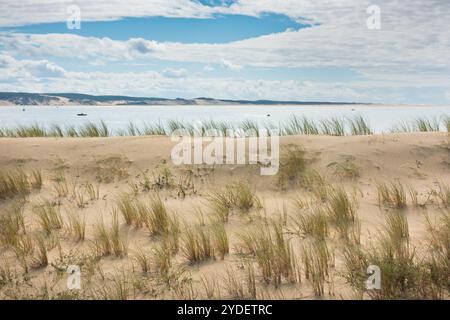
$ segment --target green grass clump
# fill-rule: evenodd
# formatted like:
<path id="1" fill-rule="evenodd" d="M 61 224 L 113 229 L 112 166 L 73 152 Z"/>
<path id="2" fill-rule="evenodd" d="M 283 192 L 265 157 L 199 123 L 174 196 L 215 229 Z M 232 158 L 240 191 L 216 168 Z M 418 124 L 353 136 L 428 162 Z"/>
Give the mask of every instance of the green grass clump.
<path id="1" fill-rule="evenodd" d="M 323 296 L 325 292 L 325 283 L 329 282 L 330 270 L 334 263 L 334 259 L 332 254 L 325 241 L 314 241 L 305 243 L 302 247 L 301 254 L 301 258 L 303 266 L 304 277 L 311 283 L 315 296 Z"/>
<path id="2" fill-rule="evenodd" d="M 313 121 L 305 117 L 299 117 L 293 114 L 286 123 L 282 131 L 283 135 L 316 135 L 320 134 L 320 130 L 318 125 Z"/>
<path id="3" fill-rule="evenodd" d="M 73 236 L 74 236 L 76 241 L 84 241 L 85 237 L 85 233 L 86 225 L 85 217 L 73 212 L 69 212 L 68 215 L 68 223 L 69 233 Z"/>
<path id="4" fill-rule="evenodd" d="M 360 177 L 361 169 L 360 167 L 351 160 L 347 159 L 348 160 L 338 163 L 336 163 L 334 167 L 334 174 L 339 177 L 341 178 L 352 179 L 356 179 Z"/>
<path id="5" fill-rule="evenodd" d="M 436 132 L 440 131 L 440 120 L 436 119 L 417 118 L 414 122 L 413 128 L 417 131 L 422 132 Z"/>
<path id="6" fill-rule="evenodd" d="M 15 202 L 8 208 L 4 214 L 0 216 L 0 244 L 7 246 L 14 246 L 17 242 L 18 237 L 22 234 L 26 233 L 24 217 L 23 212 L 24 208 L 24 204 L 20 202 Z"/>
<path id="7" fill-rule="evenodd" d="M 306 153 L 304 149 L 298 146 L 293 145 L 289 145 L 281 156 L 280 161 L 280 166 L 278 174 L 278 183 L 281 188 L 285 189 L 291 184 L 293 184 L 302 178 L 305 174 L 307 166 Z"/>
<path id="8" fill-rule="evenodd" d="M 231 204 L 237 209 L 244 213 L 249 211 L 253 208 L 260 208 L 261 206 L 260 200 L 250 188 L 250 187 L 247 183 L 239 182 L 227 186 L 227 190 L 230 196 Z"/>
<path id="9" fill-rule="evenodd" d="M 388 184 L 382 183 L 377 185 L 379 206 L 383 205 L 387 207 L 399 209 L 404 209 L 407 205 L 407 199 L 405 189 L 403 185 L 400 181 L 392 182 Z"/>
<path id="10" fill-rule="evenodd" d="M 350 125 L 350 131 L 352 135 L 369 135 L 373 134 L 373 132 L 370 127 L 366 120 L 361 116 L 356 116 L 356 117 L 352 119 L 348 119 L 349 127 Z"/>
<path id="11" fill-rule="evenodd" d="M 336 118 L 332 118 L 330 119 L 326 119 L 321 121 L 320 124 L 320 130 L 321 134 L 325 135 L 334 136 L 345 136 L 346 132 L 345 125 L 345 121 L 341 119 Z"/>
<path id="12" fill-rule="evenodd" d="M 446 116 L 445 118 L 444 116 L 443 122 L 444 126 L 446 130 L 446 131 L 450 133 L 450 116 Z"/>
<path id="13" fill-rule="evenodd" d="M 46 200 L 36 205 L 35 205 L 33 209 L 38 218 L 38 222 L 41 228 L 47 235 L 51 234 L 53 230 L 58 230 L 62 229 L 64 225 L 63 221 L 62 216 L 58 207 L 57 207 L 49 201 Z"/>
<path id="14" fill-rule="evenodd" d="M 28 195 L 31 191 L 32 186 L 26 173 L 22 170 L 18 169 L 18 170 L 7 172 L 0 172 L 0 199 L 12 198 L 19 195 L 24 197 L 24 196 Z"/>
<path id="15" fill-rule="evenodd" d="M 183 237 L 182 251 L 185 257 L 191 264 L 198 263 L 203 261 L 214 257 L 214 248 L 210 231 L 205 231 L 203 228 L 197 227 L 188 226 L 184 232 Z"/>
<path id="16" fill-rule="evenodd" d="M 438 190 L 435 190 L 434 193 L 436 197 L 441 205 L 441 206 L 446 208 L 450 207 L 450 186 L 442 182 L 441 181 L 438 185 Z"/>
<path id="17" fill-rule="evenodd" d="M 113 217 L 111 227 L 107 228 L 103 221 L 102 221 L 94 226 L 94 240 L 93 245 L 97 256 L 103 256 L 114 255 L 118 257 L 122 257 L 128 254 L 128 246 L 126 237 L 120 232 L 120 229 L 118 217 L 116 213 L 113 213 Z"/>
<path id="18" fill-rule="evenodd" d="M 27 127 L 25 126 L 20 126 L 14 130 L 14 136 L 23 138 L 34 137 L 44 137 L 48 135 L 45 128 L 37 124 L 33 124 L 33 125 Z"/>
<path id="19" fill-rule="evenodd" d="M 212 234 L 213 241 L 215 252 L 219 255 L 220 259 L 224 260 L 225 254 L 226 256 L 229 252 L 229 240 L 228 235 L 223 224 L 221 223 L 216 223 L 212 228 L 211 232 Z"/>
<path id="20" fill-rule="evenodd" d="M 90 122 L 85 124 L 84 126 L 79 129 L 79 131 L 78 135 L 82 137 L 106 137 L 110 136 L 110 132 L 105 122 L 102 121 L 98 124 Z"/>
<path id="21" fill-rule="evenodd" d="M 416 254 L 415 249 L 410 246 L 408 223 L 405 215 L 401 212 L 394 211 L 388 213 L 384 230 L 379 234 L 379 238 L 376 243 L 372 243 L 366 252 L 361 246 L 350 246 L 345 249 L 345 264 L 346 270 L 345 277 L 348 283 L 360 292 L 368 294 L 371 298 L 378 299 L 403 299 L 424 297 L 428 296 L 427 290 L 429 285 L 424 280 L 428 277 L 425 273 L 429 273 L 422 262 Z M 367 276 L 366 271 L 369 265 L 374 265 L 380 268 L 381 274 L 381 288 L 377 290 L 366 290 L 365 283 Z"/>
<path id="22" fill-rule="evenodd" d="M 358 221 L 357 217 L 357 213 L 358 203 L 354 197 L 348 195 L 348 193 L 341 187 L 330 189 L 330 193 L 326 205 L 326 213 L 328 217 L 330 223 L 338 230 L 339 234 L 342 239 L 349 239 L 349 232 L 354 224 Z"/>
<path id="23" fill-rule="evenodd" d="M 213 191 L 208 194 L 207 198 L 209 205 L 213 212 L 213 214 L 217 221 L 224 222 L 228 222 L 229 216 L 234 209 L 235 209 L 243 213 L 248 213 L 252 208 L 261 209 L 261 203 L 259 199 L 251 189 L 247 183 L 241 182 L 237 182 L 229 185 L 222 189 Z"/>
<path id="24" fill-rule="evenodd" d="M 292 222 L 294 227 L 294 232 L 300 236 L 305 237 L 309 236 L 318 239 L 323 240 L 328 237 L 329 233 L 329 229 L 327 216 L 323 209 L 319 207 L 311 209 L 297 208 L 297 214 L 292 218 Z"/>
<path id="25" fill-rule="evenodd" d="M 157 195 L 151 198 L 150 209 L 150 214 L 148 220 L 147 226 L 152 236 L 153 235 L 167 235 L 171 230 L 171 226 L 173 226 L 174 222 L 169 215 L 167 208 L 162 200 L 159 195 Z"/>
<path id="26" fill-rule="evenodd" d="M 255 228 L 240 234 L 239 237 L 240 243 L 238 248 L 241 254 L 254 256 L 264 282 L 273 284 L 277 287 L 281 285 L 283 279 L 285 279 L 290 283 L 298 281 L 297 274 L 296 264 L 291 242 L 284 234 L 281 222 L 274 222 L 271 228 L 265 227 Z"/>

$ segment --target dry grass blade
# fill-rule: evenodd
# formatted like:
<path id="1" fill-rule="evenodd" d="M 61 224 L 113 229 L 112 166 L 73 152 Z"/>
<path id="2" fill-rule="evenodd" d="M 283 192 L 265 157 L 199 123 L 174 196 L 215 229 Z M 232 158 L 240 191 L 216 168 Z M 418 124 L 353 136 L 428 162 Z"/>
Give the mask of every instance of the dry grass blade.
<path id="1" fill-rule="evenodd" d="M 220 259 L 224 260 L 225 254 L 226 256 L 229 252 L 229 241 L 227 233 L 223 224 L 221 223 L 216 223 L 212 228 L 212 233 L 215 251 L 219 255 Z"/>
<path id="2" fill-rule="evenodd" d="M 59 207 L 57 207 L 51 203 L 47 200 L 46 200 L 39 204 L 34 206 L 34 211 L 38 217 L 38 222 L 44 232 L 49 236 L 53 230 L 58 230 L 62 229 L 64 224 L 60 211 Z"/>
<path id="3" fill-rule="evenodd" d="M 377 185 L 379 203 L 380 207 L 382 205 L 393 208 L 397 209 L 401 209 L 407 207 L 407 200 L 406 195 L 403 184 L 399 181 L 395 182 L 391 182 L 390 184 L 383 183 Z"/>

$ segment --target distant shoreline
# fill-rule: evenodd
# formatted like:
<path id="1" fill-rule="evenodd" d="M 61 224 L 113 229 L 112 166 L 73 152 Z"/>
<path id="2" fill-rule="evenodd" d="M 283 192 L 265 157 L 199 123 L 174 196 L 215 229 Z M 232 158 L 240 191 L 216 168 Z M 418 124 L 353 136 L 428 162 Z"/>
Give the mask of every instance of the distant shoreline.
<path id="1" fill-rule="evenodd" d="M 201 97 L 192 99 L 186 99 L 182 98 L 170 99 L 154 97 L 134 97 L 128 96 L 106 95 L 99 96 L 73 93 L 34 93 L 12 92 L 0 92 L 0 106 L 112 106 L 150 106 L 155 105 L 159 106 L 170 105 L 218 105 L 265 105 L 269 106 L 278 105 L 325 105 L 329 106 L 336 105 L 372 105 L 372 103 L 346 102 L 312 101 L 289 101 L 267 100 L 239 100 L 217 99 Z"/>

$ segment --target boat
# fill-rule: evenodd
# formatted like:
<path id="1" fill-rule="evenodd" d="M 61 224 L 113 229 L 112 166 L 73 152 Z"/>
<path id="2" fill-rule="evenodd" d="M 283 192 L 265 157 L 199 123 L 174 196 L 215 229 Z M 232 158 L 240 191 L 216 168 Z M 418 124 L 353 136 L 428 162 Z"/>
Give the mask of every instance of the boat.
<path id="1" fill-rule="evenodd" d="M 87 114 L 85 113 L 78 113 L 77 116 L 87 116 Z"/>

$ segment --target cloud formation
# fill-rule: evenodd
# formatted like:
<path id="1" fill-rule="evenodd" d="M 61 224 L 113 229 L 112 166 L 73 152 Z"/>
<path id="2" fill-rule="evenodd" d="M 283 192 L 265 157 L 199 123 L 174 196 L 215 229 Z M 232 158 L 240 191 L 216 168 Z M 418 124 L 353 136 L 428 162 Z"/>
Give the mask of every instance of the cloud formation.
<path id="1" fill-rule="evenodd" d="M 447 93 L 450 86 L 450 32 L 447 26 L 450 19 L 450 2 L 446 0 L 411 0 L 407 2 L 399 0 L 322 0 L 238 0 L 223 6 L 207 6 L 197 1 L 179 0 L 167 0 L 95 1 L 81 0 L 76 3 L 81 7 L 83 20 L 119 19 L 123 17 L 153 16 L 207 18 L 217 14 L 240 14 L 258 16 L 267 12 L 287 15 L 295 20 L 312 24 L 310 28 L 282 32 L 244 40 L 221 44 L 157 42 L 151 39 L 135 38 L 121 41 L 108 38 L 84 37 L 72 34 L 34 34 L 0 33 L 0 48 L 4 54 L 0 58 L 0 71 L 10 57 L 18 57 L 13 64 L 27 66 L 29 77 L 35 76 L 33 83 L 41 83 L 39 77 L 71 76 L 65 91 L 73 90 L 83 92 L 84 86 L 75 79 L 79 77 L 98 82 L 95 86 L 98 91 L 119 90 L 124 94 L 123 78 L 132 83 L 151 82 L 150 75 L 154 77 L 152 84 L 159 93 L 176 93 L 185 92 L 185 96 L 212 94 L 216 92 L 223 98 L 249 98 L 250 93 L 262 98 L 302 99 L 326 96 L 325 100 L 347 96 L 347 100 L 357 99 L 379 101 L 409 101 L 407 96 L 412 88 L 439 92 L 440 101 L 450 101 Z M 57 0 L 36 1 L 26 0 L 13 4 L 9 1 L 0 0 L 0 6 L 7 9 L 0 11 L 0 25 L 6 26 L 65 20 L 65 8 L 73 1 Z M 286 79 L 261 80 L 246 77 L 248 68 L 297 68 L 345 68 L 358 74 L 359 78 L 351 82 L 327 81 L 325 73 L 321 81 L 293 81 Z M 109 64 L 126 61 L 152 64 L 162 62 L 176 65 L 159 72 L 137 73 L 111 73 L 89 72 L 79 73 L 62 70 L 51 59 L 69 59 L 103 67 Z M 217 77 L 212 81 L 204 75 L 193 75 L 179 65 L 191 63 L 204 64 L 203 73 L 217 74 L 222 68 L 232 71 L 240 78 Z M 367 7 L 375 3 L 381 8 L 382 30 L 371 30 L 366 27 Z M 137 92 L 140 85 L 134 85 L 130 92 Z M 0 84 L 0 89 L 6 88 L 6 84 Z"/>

